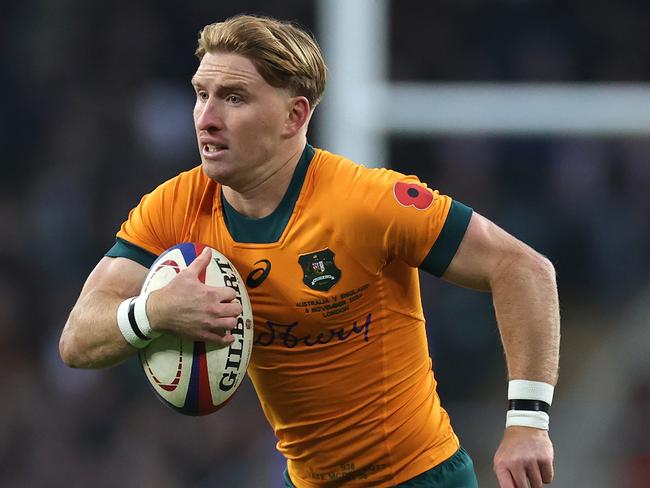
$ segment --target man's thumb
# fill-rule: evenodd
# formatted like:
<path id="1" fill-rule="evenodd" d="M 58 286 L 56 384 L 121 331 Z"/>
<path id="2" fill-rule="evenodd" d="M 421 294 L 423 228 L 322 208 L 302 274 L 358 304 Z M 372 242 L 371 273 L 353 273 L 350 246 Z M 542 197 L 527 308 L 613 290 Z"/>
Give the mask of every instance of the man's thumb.
<path id="1" fill-rule="evenodd" d="M 206 269 L 210 261 L 212 256 L 212 252 L 210 248 L 206 247 L 194 260 L 187 268 L 188 272 L 197 276 Z"/>

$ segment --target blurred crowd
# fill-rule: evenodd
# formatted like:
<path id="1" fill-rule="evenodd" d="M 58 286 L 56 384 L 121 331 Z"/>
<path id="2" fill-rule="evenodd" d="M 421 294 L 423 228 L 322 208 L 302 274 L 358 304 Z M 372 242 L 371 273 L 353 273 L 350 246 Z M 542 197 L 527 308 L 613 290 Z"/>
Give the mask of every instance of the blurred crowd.
<path id="1" fill-rule="evenodd" d="M 135 359 L 107 371 L 78 371 L 65 368 L 58 355 L 58 335 L 87 275 L 113 242 L 114 234 L 140 196 L 177 172 L 199 164 L 192 124 L 193 93 L 189 81 L 197 64 L 193 54 L 201 26 L 239 12 L 262 13 L 298 21 L 318 36 L 315 1 L 287 2 L 277 0 L 232 2 L 24 0 L 3 3 L 0 19 L 0 220 L 4 237 L 0 241 L 0 353 L 6 368 L 0 380 L 0 486 L 151 486 L 280 487 L 283 462 L 274 451 L 274 439 L 248 382 L 225 410 L 203 419 L 185 418 L 164 408 L 151 393 Z M 596 446 L 563 442 L 561 429 L 552 430 L 558 449 L 558 486 L 617 486 L 632 488 L 650 485 L 650 360 L 637 350 L 650 341 L 650 135 L 644 137 L 526 138 L 486 137 L 390 138 L 390 159 L 395 169 L 414 175 L 469 205 L 543 252 L 556 264 L 564 319 L 561 381 L 556 396 L 560 410 L 563 391 L 572 402 L 578 410 L 593 397 L 606 412 L 616 412 L 633 424 L 616 429 L 617 416 L 604 425 Z M 479 81 L 650 81 L 650 60 L 646 38 L 650 3 L 637 1 L 600 2 L 444 0 L 439 2 L 391 1 L 390 74 L 392 80 Z M 491 457 L 505 413 L 505 370 L 489 296 L 458 289 L 423 275 L 423 294 L 431 349 L 442 398 L 477 465 L 482 486 L 490 486 Z M 613 484 L 570 484 L 571 470 L 597 469 L 605 458 Z M 614 354 L 607 371 L 620 381 L 607 382 L 597 367 L 605 349 Z M 556 425 L 574 426 L 577 413 L 564 408 Z M 486 427 L 476 418 L 494 412 L 494 420 Z M 309 138 L 320 145 L 316 127 Z"/>

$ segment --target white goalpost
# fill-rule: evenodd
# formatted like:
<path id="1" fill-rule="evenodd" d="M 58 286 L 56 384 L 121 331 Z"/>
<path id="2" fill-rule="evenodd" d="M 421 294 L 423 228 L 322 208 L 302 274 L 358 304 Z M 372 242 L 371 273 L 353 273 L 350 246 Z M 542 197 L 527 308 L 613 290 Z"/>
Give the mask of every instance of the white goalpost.
<path id="1" fill-rule="evenodd" d="M 650 135 L 650 83 L 434 83 L 408 82 L 390 83 L 387 79 L 389 0 L 318 0 L 318 37 L 330 68 L 328 86 L 319 117 L 319 131 L 327 148 L 369 165 L 387 165 L 386 134 L 431 135 L 452 134 L 590 136 Z"/>

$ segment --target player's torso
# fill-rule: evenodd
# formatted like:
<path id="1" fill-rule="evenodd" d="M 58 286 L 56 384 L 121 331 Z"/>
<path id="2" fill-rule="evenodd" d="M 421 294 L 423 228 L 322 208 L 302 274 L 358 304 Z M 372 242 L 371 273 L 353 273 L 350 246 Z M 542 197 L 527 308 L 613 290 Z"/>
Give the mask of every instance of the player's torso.
<path id="1" fill-rule="evenodd" d="M 436 425 L 445 426 L 440 434 L 423 428 L 421 422 L 431 422 L 430 414 L 440 410 L 431 373 L 419 294 L 417 271 L 401 262 L 386 263 L 374 240 L 367 237 L 363 215 L 356 208 L 363 205 L 364 195 L 356 195 L 349 174 L 342 172 L 340 180 L 323 169 L 316 153 L 284 230 L 276 241 L 264 243 L 239 242 L 226 225 L 219 195 L 212 212 L 199 215 L 191 239 L 213 246 L 229 257 L 246 283 L 255 318 L 255 342 L 249 371 L 266 415 L 279 438 L 279 448 L 291 462 L 292 475 L 316 484 L 334 480 L 355 480 L 379 486 L 412 460 L 400 454 L 400 450 L 423 452 L 444 436 L 445 450 L 456 441 L 446 419 Z M 398 465 L 390 465 L 390 451 L 399 458 Z M 431 462 L 432 456 L 426 455 L 427 467 Z"/>
<path id="2" fill-rule="evenodd" d="M 319 180 L 315 189 L 316 168 L 311 167 L 285 228 L 275 241 L 260 243 L 241 242 L 241 237 L 233 236 L 224 218 L 222 205 L 218 203 L 212 215 L 200 215 L 201 222 L 194 226 L 200 234 L 192 237 L 214 246 L 229 257 L 245 281 L 253 305 L 256 322 L 256 347 L 279 351 L 318 347 L 333 343 L 356 340 L 366 342 L 370 339 L 373 307 L 377 300 L 376 282 L 382 264 L 372 255 L 362 256 L 363 250 L 354 246 L 353 233 L 358 230 L 347 226 L 342 215 L 341 194 L 335 182 Z"/>

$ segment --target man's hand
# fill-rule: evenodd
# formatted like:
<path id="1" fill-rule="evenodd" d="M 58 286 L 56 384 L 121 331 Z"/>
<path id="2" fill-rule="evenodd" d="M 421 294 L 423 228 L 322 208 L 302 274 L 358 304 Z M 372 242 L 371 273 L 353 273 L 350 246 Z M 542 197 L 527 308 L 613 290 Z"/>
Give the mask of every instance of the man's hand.
<path id="1" fill-rule="evenodd" d="M 199 280 L 199 275 L 206 269 L 212 258 L 212 252 L 206 248 L 189 266 L 178 274 L 164 287 L 151 293 L 147 305 L 147 312 L 153 329 L 212 343 L 222 347 L 228 346 L 235 340 L 230 332 L 236 325 L 236 317 L 242 313 L 242 304 L 235 300 L 236 294 L 231 288 L 207 286 Z"/>
<path id="2" fill-rule="evenodd" d="M 503 439 L 494 457 L 494 470 L 501 488 L 541 488 L 543 484 L 551 483 L 553 476 L 553 447 L 547 431 L 539 429 L 520 426 L 511 426 L 506 429 Z"/>

